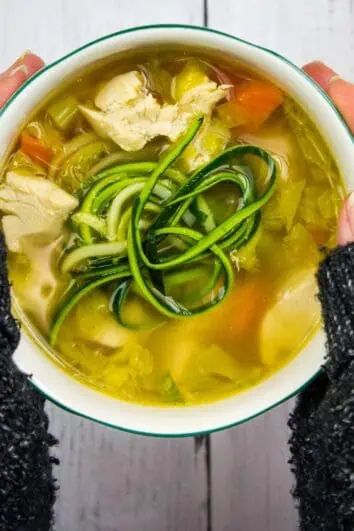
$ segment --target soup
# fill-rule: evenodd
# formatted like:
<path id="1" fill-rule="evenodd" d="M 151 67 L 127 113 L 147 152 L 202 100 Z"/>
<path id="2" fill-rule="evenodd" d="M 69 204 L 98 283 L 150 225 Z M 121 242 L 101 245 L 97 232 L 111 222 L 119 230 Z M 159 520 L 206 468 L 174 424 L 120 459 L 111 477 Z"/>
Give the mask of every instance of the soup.
<path id="1" fill-rule="evenodd" d="M 316 296 L 315 272 L 319 261 L 334 244 L 338 209 L 344 192 L 337 166 L 313 123 L 291 97 L 250 69 L 224 57 L 208 56 L 198 50 L 171 49 L 163 52 L 151 49 L 115 57 L 70 80 L 38 108 L 23 128 L 4 167 L 0 189 L 0 212 L 9 255 L 9 272 L 24 325 L 52 358 L 74 377 L 92 387 L 117 398 L 137 403 L 176 406 L 212 402 L 253 386 L 291 360 L 319 328 L 320 311 Z"/>

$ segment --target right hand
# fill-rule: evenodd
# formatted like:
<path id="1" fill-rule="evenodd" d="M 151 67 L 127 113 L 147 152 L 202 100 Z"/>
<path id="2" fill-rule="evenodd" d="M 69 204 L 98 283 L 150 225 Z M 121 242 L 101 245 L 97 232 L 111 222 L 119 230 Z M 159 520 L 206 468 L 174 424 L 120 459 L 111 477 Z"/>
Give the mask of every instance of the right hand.
<path id="1" fill-rule="evenodd" d="M 322 63 L 317 61 L 308 64 L 303 67 L 304 71 L 316 81 L 321 87 L 331 98 L 347 122 L 354 135 L 354 84 L 348 82 L 342 79 L 331 69 Z M 340 214 L 338 224 L 337 240 L 339 245 L 345 245 L 354 241 L 354 191 L 344 201 Z"/>

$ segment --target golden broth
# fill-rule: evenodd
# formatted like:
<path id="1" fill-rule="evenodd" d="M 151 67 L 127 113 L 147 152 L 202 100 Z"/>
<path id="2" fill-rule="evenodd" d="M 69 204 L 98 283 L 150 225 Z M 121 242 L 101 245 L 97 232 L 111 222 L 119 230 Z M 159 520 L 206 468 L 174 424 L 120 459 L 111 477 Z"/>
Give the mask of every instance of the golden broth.
<path id="1" fill-rule="evenodd" d="M 218 306 L 205 314 L 183 320 L 163 319 L 136 294 L 131 297 L 125 312 L 138 321 L 148 316 L 149 326 L 142 330 L 125 329 L 118 324 L 110 309 L 110 301 L 115 289 L 114 283 L 102 289 L 96 289 L 81 300 L 65 320 L 60 330 L 55 348 L 55 359 L 74 377 L 103 392 L 124 400 L 146 404 L 185 405 L 214 401 L 254 385 L 287 363 L 314 334 L 320 323 L 319 305 L 315 301 L 313 275 L 319 261 L 335 243 L 336 224 L 343 188 L 336 165 L 318 132 L 299 108 L 288 96 L 262 125 L 255 127 L 241 126 L 233 128 L 228 145 L 240 143 L 262 147 L 275 158 L 279 176 L 276 192 L 263 209 L 260 229 L 240 251 L 228 250 L 234 270 L 234 283 L 231 294 Z M 71 275 L 60 273 L 60 263 L 73 226 L 68 225 L 52 242 L 35 237 L 27 238 L 20 253 L 9 252 L 9 269 L 15 295 L 26 318 L 47 338 L 58 302 L 71 282 Z M 172 50 L 165 52 L 148 51 L 110 60 L 109 64 L 98 65 L 67 83 L 54 95 L 72 95 L 82 103 L 92 103 L 98 90 L 108 81 L 118 74 L 139 68 L 150 80 L 152 88 L 164 101 L 169 99 L 171 79 L 178 75 L 191 57 L 219 66 L 235 86 L 243 79 L 258 79 L 255 73 L 223 59 L 196 54 L 189 50 Z M 48 164 L 22 156 L 20 143 L 16 145 L 5 167 L 25 175 L 28 171 L 51 179 L 72 193 L 71 173 L 53 170 L 53 162 L 65 154 L 66 144 L 79 135 L 92 132 L 92 128 L 81 114 L 76 114 L 69 129 L 59 132 L 47 112 L 53 98 L 39 109 L 23 129 L 52 149 L 55 158 Z M 233 188 L 224 184 L 206 193 L 205 198 L 220 219 L 236 210 L 239 199 Z M 106 156 L 118 150 L 110 142 L 108 147 L 93 154 L 88 151 L 79 162 L 87 173 Z M 170 288 L 176 298 L 202 289 L 208 278 L 202 275 L 182 288 Z M 265 185 L 262 169 L 250 159 L 249 166 L 257 178 L 256 188 L 259 192 Z M 158 143 L 148 154 L 156 160 L 164 151 L 166 143 Z M 211 79 L 220 74 L 208 66 Z M 161 65 L 167 74 L 161 75 Z"/>

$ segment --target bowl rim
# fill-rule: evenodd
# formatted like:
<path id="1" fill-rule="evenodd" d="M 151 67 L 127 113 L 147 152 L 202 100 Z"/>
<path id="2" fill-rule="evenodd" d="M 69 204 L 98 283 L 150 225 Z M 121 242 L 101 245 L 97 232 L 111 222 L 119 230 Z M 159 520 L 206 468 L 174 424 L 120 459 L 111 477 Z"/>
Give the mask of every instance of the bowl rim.
<path id="1" fill-rule="evenodd" d="M 0 110 L 0 119 L 4 116 L 7 110 L 22 92 L 39 77 L 50 70 L 79 53 L 101 42 L 123 35 L 140 31 L 166 29 L 176 30 L 199 31 L 216 35 L 244 44 L 252 48 L 258 49 L 276 57 L 296 71 L 307 83 L 311 84 L 326 103 L 330 106 L 337 116 L 348 133 L 349 137 L 353 142 L 353 136 L 349 127 L 340 112 L 329 97 L 320 87 L 317 83 L 313 80 L 300 68 L 291 61 L 280 54 L 270 49 L 250 42 L 225 32 L 214 29 L 196 25 L 180 24 L 153 24 L 149 25 L 136 26 L 113 32 L 93 40 L 75 49 L 45 66 L 25 82 L 12 96 Z M 300 386 L 296 389 L 272 404 L 258 411 L 254 414 L 234 422 L 201 431 L 186 431 L 182 433 L 162 433 L 142 431 L 119 426 L 81 412 L 55 399 L 49 394 L 41 389 L 29 375 L 29 379 L 34 387 L 49 400 L 64 410 L 82 417 L 93 421 L 105 426 L 129 433 L 162 438 L 180 438 L 192 436 L 198 436 L 206 434 L 213 433 L 242 424 L 267 412 L 290 399 L 307 387 L 322 371 L 321 367 Z"/>

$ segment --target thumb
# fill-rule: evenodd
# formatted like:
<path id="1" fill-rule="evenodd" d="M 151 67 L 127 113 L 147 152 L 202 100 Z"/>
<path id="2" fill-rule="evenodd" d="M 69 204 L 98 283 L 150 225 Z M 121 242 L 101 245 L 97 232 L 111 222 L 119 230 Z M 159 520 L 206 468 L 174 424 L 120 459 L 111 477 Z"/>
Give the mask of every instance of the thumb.
<path id="1" fill-rule="evenodd" d="M 26 52 L 6 71 L 0 75 L 0 108 L 25 81 L 37 71 L 44 66 L 43 60 L 30 52 Z"/>
<path id="2" fill-rule="evenodd" d="M 354 85 L 350 83 L 339 78 L 338 78 L 330 84 L 328 89 L 328 93 L 331 98 L 340 111 L 347 122 L 353 134 L 354 134 Z"/>
<path id="3" fill-rule="evenodd" d="M 349 243 L 354 242 L 354 193 L 351 193 L 345 200 L 342 207 L 339 218 L 338 225 L 338 231 L 337 238 L 339 245 L 345 245 Z"/>
<path id="4" fill-rule="evenodd" d="M 340 111 L 347 122 L 352 132 L 354 133 L 354 84 L 348 82 L 340 78 L 336 73 L 336 72 L 319 61 L 315 61 L 304 66 L 303 70 L 319 84 L 324 91 L 326 91 Z"/>

